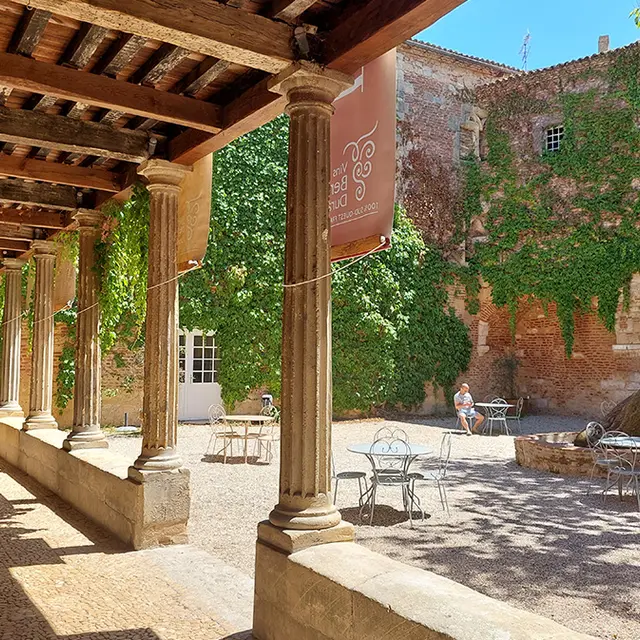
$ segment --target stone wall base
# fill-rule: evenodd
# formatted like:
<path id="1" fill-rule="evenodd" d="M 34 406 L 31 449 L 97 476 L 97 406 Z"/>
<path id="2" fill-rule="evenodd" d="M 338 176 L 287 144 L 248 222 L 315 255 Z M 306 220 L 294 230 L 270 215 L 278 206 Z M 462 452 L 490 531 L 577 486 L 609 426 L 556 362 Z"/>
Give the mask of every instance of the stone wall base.
<path id="1" fill-rule="evenodd" d="M 596 640 L 592 637 L 571 630 L 543 617 L 517 609 L 438 575 L 408 566 L 349 542 L 339 542 L 310 547 L 288 555 L 258 540 L 257 546 L 253 637 L 257 640 L 474 640 L 481 639 L 538 640 Z"/>
<path id="2" fill-rule="evenodd" d="M 168 473 L 155 473 L 140 484 L 128 478 L 128 461 L 104 449 L 86 449 L 67 451 L 62 448 L 66 433 L 56 429 L 40 429 L 26 432 L 21 429 L 23 420 L 19 418 L 3 418 L 0 422 L 0 457 L 27 474 L 133 548 L 140 549 L 169 544 L 186 543 L 190 500 L 188 469 L 182 469 Z"/>

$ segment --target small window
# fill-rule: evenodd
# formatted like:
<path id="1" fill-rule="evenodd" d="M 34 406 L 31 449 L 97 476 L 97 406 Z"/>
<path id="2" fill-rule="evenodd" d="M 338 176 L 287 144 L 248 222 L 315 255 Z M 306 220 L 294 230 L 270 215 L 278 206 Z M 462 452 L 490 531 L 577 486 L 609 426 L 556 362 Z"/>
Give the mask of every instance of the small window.
<path id="1" fill-rule="evenodd" d="M 546 130 L 545 141 L 545 150 L 551 152 L 555 152 L 560 150 L 561 142 L 564 136 L 564 126 L 558 125 L 559 126 L 552 127 Z"/>

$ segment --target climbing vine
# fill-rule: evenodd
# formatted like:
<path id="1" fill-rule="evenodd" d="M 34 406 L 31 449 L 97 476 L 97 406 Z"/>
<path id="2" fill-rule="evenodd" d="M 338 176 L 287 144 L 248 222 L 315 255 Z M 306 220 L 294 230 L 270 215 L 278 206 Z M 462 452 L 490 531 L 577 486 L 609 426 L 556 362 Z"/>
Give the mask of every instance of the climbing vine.
<path id="1" fill-rule="evenodd" d="M 214 171 L 212 219 L 209 247 L 202 269 L 183 277 L 180 286 L 180 316 L 183 327 L 214 331 L 223 357 L 219 378 L 224 398 L 227 403 L 245 399 L 252 389 L 266 387 L 277 396 L 280 382 L 281 323 L 287 162 L 288 120 L 281 118 L 231 144 L 217 154 Z M 448 387 L 468 364 L 471 347 L 467 329 L 448 306 L 446 284 L 452 281 L 452 270 L 437 251 L 427 247 L 416 228 L 403 212 L 397 211 L 392 249 L 368 258 L 333 277 L 333 387 L 335 411 L 368 410 L 383 404 L 413 406 L 423 401 L 426 381 Z"/>
<path id="2" fill-rule="evenodd" d="M 632 275 L 640 270 L 640 230 L 637 225 L 640 212 L 640 49 L 633 48 L 620 53 L 607 71 L 592 69 L 565 83 L 563 89 L 546 101 L 539 101 L 525 82 L 508 95 L 500 95 L 489 107 L 490 115 L 486 125 L 486 162 L 466 161 L 464 169 L 466 180 L 463 216 L 476 215 L 484 203 L 486 209 L 485 224 L 488 234 L 487 242 L 479 245 L 470 261 L 470 269 L 481 275 L 491 285 L 494 304 L 509 307 L 514 322 L 519 299 L 532 295 L 544 304 L 555 303 L 567 354 L 573 351 L 574 314 L 595 311 L 609 331 L 614 329 L 616 312 L 621 298 L 627 294 Z M 559 151 L 530 154 L 514 147 L 527 133 L 527 121 L 554 112 L 565 128 Z"/>

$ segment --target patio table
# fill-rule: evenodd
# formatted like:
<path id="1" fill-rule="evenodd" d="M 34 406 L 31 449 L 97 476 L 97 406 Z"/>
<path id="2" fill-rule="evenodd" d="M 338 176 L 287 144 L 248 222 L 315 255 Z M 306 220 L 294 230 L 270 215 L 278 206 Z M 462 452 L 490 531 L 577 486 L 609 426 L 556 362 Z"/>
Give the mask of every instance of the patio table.
<path id="1" fill-rule="evenodd" d="M 606 437 L 606 434 L 600 441 L 603 445 L 615 448 L 624 448 L 633 449 L 637 448 L 640 449 L 640 437 L 632 436 L 622 436 Z"/>
<path id="2" fill-rule="evenodd" d="M 406 483 L 409 499 L 408 508 L 411 509 L 413 503 L 419 504 L 408 483 L 408 475 L 409 467 L 417 457 L 430 455 L 433 453 L 432 449 L 424 445 L 408 444 L 400 450 L 396 450 L 385 441 L 371 443 L 361 443 L 349 445 L 346 449 L 350 452 L 366 456 L 370 463 L 375 477 L 376 475 L 376 465 L 375 458 L 403 459 L 398 471 L 403 479 Z M 375 507 L 375 484 L 373 483 L 367 490 L 364 501 L 360 510 L 361 516 L 364 509 L 369 505 L 374 509 Z"/>
<path id="3" fill-rule="evenodd" d="M 245 465 L 248 460 L 248 442 L 250 434 L 249 429 L 252 426 L 256 425 L 261 426 L 266 423 L 272 422 L 275 418 L 273 416 L 245 414 L 226 415 L 226 421 L 237 423 L 244 426 L 244 451 Z"/>
<path id="4" fill-rule="evenodd" d="M 511 432 L 508 426 L 506 418 L 506 410 L 515 407 L 516 405 L 507 403 L 489 402 L 479 402 L 474 405 L 476 407 L 486 408 L 488 412 L 487 421 L 487 425 L 483 428 L 483 434 L 489 425 L 489 434 L 492 435 L 492 430 L 493 422 L 500 422 L 503 426 L 505 431 L 505 435 L 509 435 Z M 498 415 L 500 409 L 505 411 L 503 416 Z"/>

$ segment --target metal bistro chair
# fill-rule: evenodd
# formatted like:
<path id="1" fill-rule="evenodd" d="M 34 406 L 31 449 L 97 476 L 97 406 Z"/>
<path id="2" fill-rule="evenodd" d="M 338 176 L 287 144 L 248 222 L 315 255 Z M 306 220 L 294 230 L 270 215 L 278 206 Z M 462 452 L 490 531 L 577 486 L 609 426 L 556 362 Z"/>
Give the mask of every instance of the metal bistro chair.
<path id="1" fill-rule="evenodd" d="M 331 468 L 332 474 L 331 478 L 334 482 L 333 497 L 333 503 L 336 504 L 337 498 L 338 484 L 340 480 L 358 480 L 359 490 L 359 507 L 362 507 L 363 503 L 368 492 L 368 486 L 366 476 L 366 472 L 360 471 L 346 471 L 336 472 L 335 459 L 332 451 L 331 456 Z M 364 482 L 364 489 L 363 486 L 363 480 Z"/>
<path id="2" fill-rule="evenodd" d="M 241 437 L 226 421 L 226 413 L 223 405 L 215 404 L 210 406 L 208 410 L 209 422 L 211 429 L 211 436 L 206 451 L 208 452 L 213 441 L 213 455 L 223 454 L 223 460 L 226 465 L 227 453 L 228 449 L 233 457 L 233 442 Z M 217 450 L 217 442 L 222 439 L 222 448 Z"/>
<path id="3" fill-rule="evenodd" d="M 603 500 L 605 502 L 607 493 L 616 483 L 616 480 L 612 481 L 613 470 L 619 465 L 619 452 L 616 448 L 604 443 L 602 438 L 628 437 L 628 434 L 620 431 L 610 431 L 603 434 L 594 445 L 593 451 L 594 459 L 594 467 L 600 467 L 607 472 L 607 476 L 605 486 L 602 492 Z M 597 426 L 594 429 L 597 435 Z M 591 469 L 593 474 L 594 468 Z M 601 427 L 597 422 L 596 424 Z"/>
<path id="4" fill-rule="evenodd" d="M 467 422 L 471 431 L 473 431 L 475 424 L 475 417 L 467 417 Z M 458 410 L 454 407 L 454 412 L 455 410 L 457 420 L 454 429 L 457 429 L 456 430 L 460 427 L 461 423 L 459 414 Z"/>
<path id="5" fill-rule="evenodd" d="M 519 397 L 516 404 L 514 415 L 510 416 L 509 414 L 505 415 L 505 419 L 508 421 L 513 421 L 517 422 L 517 428 L 519 433 L 521 433 L 521 424 L 520 419 L 523 408 L 524 402 L 524 397 Z"/>
<path id="6" fill-rule="evenodd" d="M 508 426 L 506 416 L 509 407 L 507 401 L 501 398 L 497 398 L 492 401 L 492 406 L 487 407 L 486 425 L 483 432 L 486 432 L 487 426 L 489 430 L 489 435 L 492 435 L 494 423 L 504 429 L 505 435 L 509 435 L 511 432 Z"/>
<path id="7" fill-rule="evenodd" d="M 273 421 L 267 422 L 261 425 L 258 433 L 254 438 L 254 454 L 257 458 L 261 457 L 263 448 L 265 449 L 267 462 L 270 463 L 273 457 L 273 449 L 276 443 L 279 439 L 279 424 L 280 410 L 274 405 L 267 405 L 261 409 L 260 414 L 266 416 L 273 417 Z"/>
<path id="8" fill-rule="evenodd" d="M 448 516 L 450 513 L 445 485 L 446 475 L 450 459 L 452 438 L 450 433 L 444 433 L 441 440 L 437 472 L 428 472 L 426 475 L 418 472 L 409 473 L 408 476 L 411 482 L 410 489 L 410 493 L 412 500 L 416 497 L 415 490 L 415 481 L 430 480 L 435 481 L 438 489 L 443 511 L 446 510 Z"/>
<path id="9" fill-rule="evenodd" d="M 377 488 L 381 486 L 401 486 L 404 509 L 408 514 L 411 527 L 413 525 L 412 508 L 414 504 L 418 507 L 424 521 L 424 512 L 421 507 L 419 499 L 411 493 L 411 481 L 408 475 L 408 469 L 412 461 L 411 448 L 407 440 L 397 439 L 380 439 L 373 442 L 371 446 L 369 458 L 373 461 L 372 467 L 373 473 L 371 479 L 371 485 L 368 490 L 367 500 L 361 507 L 361 516 L 366 505 L 370 502 L 371 508 L 369 524 L 372 525 L 374 516 Z"/>
<path id="10" fill-rule="evenodd" d="M 612 448 L 608 449 L 608 459 L 615 461 L 615 464 L 609 469 L 609 473 L 614 479 L 614 484 L 617 483 L 620 500 L 622 500 L 623 490 L 622 488 L 623 480 L 627 480 L 627 486 L 632 486 L 638 505 L 638 510 L 640 513 L 640 492 L 639 488 L 640 480 L 640 446 L 636 446 L 624 449 L 624 450 Z"/>
<path id="11" fill-rule="evenodd" d="M 607 467 L 606 453 L 603 446 L 598 446 L 600 439 L 605 435 L 605 429 L 599 422 L 589 422 L 585 429 L 586 439 L 587 445 L 591 453 L 593 459 L 593 463 L 589 478 L 589 484 L 587 490 L 587 495 L 590 494 L 595 472 L 598 467 Z"/>

